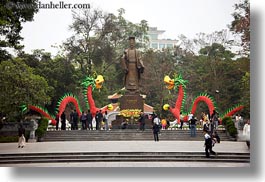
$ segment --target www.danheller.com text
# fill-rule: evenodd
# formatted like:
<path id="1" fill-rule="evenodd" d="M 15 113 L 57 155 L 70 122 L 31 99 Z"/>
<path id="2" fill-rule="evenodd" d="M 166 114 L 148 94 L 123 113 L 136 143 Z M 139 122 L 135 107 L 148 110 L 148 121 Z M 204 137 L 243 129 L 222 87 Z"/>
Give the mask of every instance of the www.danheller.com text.
<path id="1" fill-rule="evenodd" d="M 48 3 L 43 3 L 39 1 L 38 3 L 34 5 L 35 4 L 29 4 L 21 2 L 13 3 L 15 2 L 9 2 L 5 5 L 10 8 L 15 7 L 21 9 L 33 8 L 33 7 L 37 6 L 38 9 L 88 9 L 90 8 L 90 4 L 86 3 L 78 3 L 74 4 L 70 3 L 65 3 L 64 1 L 60 1 L 57 3 L 51 1 Z"/>

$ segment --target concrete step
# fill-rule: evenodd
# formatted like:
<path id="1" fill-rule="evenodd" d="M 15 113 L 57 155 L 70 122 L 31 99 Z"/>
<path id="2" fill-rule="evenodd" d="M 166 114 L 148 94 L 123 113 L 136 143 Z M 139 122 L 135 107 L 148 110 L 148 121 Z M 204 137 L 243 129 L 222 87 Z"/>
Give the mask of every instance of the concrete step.
<path id="1" fill-rule="evenodd" d="M 228 162 L 237 163 L 250 163 L 250 153 L 218 153 L 218 155 L 213 156 L 212 155 L 210 159 L 205 157 L 204 152 L 71 152 L 69 153 L 40 153 L 8 154 L 0 154 L 0 164 L 7 164 L 30 163 L 45 163 L 76 162 L 160 162 L 164 161 L 185 162 L 223 162 L 230 163 Z"/>
<path id="2" fill-rule="evenodd" d="M 153 140 L 153 137 L 152 130 L 138 131 L 140 130 L 115 130 L 107 131 L 101 130 L 97 131 L 81 130 L 70 130 L 68 131 L 48 131 L 45 137 L 44 136 L 44 141 L 105 141 L 128 140 Z M 178 140 L 182 141 L 184 140 L 201 141 L 203 140 L 203 136 L 202 131 L 197 131 L 197 136 L 195 137 L 190 137 L 190 131 L 188 130 L 161 130 L 161 135 L 160 133 L 159 138 L 162 140 Z M 224 131 L 220 131 L 219 134 L 221 141 L 227 141 L 231 140 L 229 138 Z"/>

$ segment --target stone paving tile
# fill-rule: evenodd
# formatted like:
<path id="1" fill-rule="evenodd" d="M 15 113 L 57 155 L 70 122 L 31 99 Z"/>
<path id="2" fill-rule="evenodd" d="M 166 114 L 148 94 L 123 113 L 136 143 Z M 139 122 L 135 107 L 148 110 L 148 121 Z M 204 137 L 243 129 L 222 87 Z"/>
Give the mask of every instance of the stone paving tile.
<path id="1" fill-rule="evenodd" d="M 93 162 L 85 163 L 80 163 L 41 163 L 21 164 L 1 164 L 1 167 L 250 167 L 250 163 L 226 163 L 200 162 Z"/>
<path id="2" fill-rule="evenodd" d="M 155 152 L 164 151 L 173 152 L 200 152 L 204 151 L 204 142 L 200 141 L 162 141 L 158 142 L 150 141 L 81 141 L 75 142 L 47 142 L 27 143 L 26 147 L 22 149 L 17 147 L 17 143 L 0 143 L 0 153 L 33 153 L 37 152 L 41 153 L 54 152 L 103 152 L 105 151 L 110 152 L 115 152 L 119 151 L 124 152 L 149 152 L 147 151 Z M 217 152 L 249 152 L 245 143 L 246 142 L 234 142 L 224 141 L 219 144 L 215 144 L 214 150 Z"/>
<path id="3" fill-rule="evenodd" d="M 158 151 L 167 152 L 204 152 L 204 142 L 200 141 L 162 141 L 158 142 L 150 141 L 78 141 L 76 142 L 49 142 L 27 143 L 26 147 L 22 149 L 17 147 L 17 143 L 0 143 L 0 154 L 9 153 L 36 153 L 69 152 L 160 152 Z M 1 168 L 6 166 L 11 167 L 250 167 L 250 163 L 224 163 L 216 162 L 218 163 L 210 162 L 83 162 L 79 163 L 43 163 L 21 164 L 1 164 Z M 235 152 L 240 153 L 249 152 L 245 143 L 246 142 L 234 142 L 224 141 L 214 147 L 214 151 L 219 152 Z"/>

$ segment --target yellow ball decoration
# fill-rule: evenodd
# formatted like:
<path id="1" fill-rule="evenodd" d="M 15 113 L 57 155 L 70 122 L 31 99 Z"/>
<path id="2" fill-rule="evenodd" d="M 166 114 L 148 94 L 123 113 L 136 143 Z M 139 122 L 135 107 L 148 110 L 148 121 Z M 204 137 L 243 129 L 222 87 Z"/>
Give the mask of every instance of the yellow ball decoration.
<path id="1" fill-rule="evenodd" d="M 112 109 L 113 111 L 113 105 L 112 104 L 108 104 L 107 109 L 111 111 Z"/>
<path id="2" fill-rule="evenodd" d="M 165 104 L 163 107 L 163 108 L 166 112 L 170 107 L 170 105 L 169 104 Z"/>

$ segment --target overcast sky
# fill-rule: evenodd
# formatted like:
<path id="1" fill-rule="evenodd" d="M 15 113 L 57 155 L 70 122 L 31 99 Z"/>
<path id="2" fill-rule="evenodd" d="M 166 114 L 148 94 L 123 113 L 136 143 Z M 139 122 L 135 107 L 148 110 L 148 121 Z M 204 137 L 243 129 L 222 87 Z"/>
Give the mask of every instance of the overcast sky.
<path id="1" fill-rule="evenodd" d="M 194 38 L 196 34 L 201 32 L 206 33 L 211 33 L 215 31 L 219 31 L 223 29 L 227 29 L 227 25 L 230 24 L 233 19 L 231 15 L 234 11 L 234 4 L 240 2 L 240 0 L 158 0 L 79 0 L 73 1 L 67 0 L 62 1 L 65 3 L 86 3 L 91 5 L 91 8 L 98 8 L 103 10 L 103 11 L 117 15 L 117 11 L 120 7 L 125 9 L 125 18 L 134 23 L 138 23 L 143 19 L 148 21 L 149 26 L 158 27 L 158 29 L 165 30 L 164 37 L 165 38 L 177 39 L 178 35 L 183 34 L 189 38 Z M 55 45 L 59 45 L 74 33 L 70 32 L 68 27 L 73 22 L 71 9 L 40 9 L 38 13 L 34 15 L 34 21 L 23 24 L 23 29 L 21 34 L 24 39 L 25 51 L 29 53 L 35 49 L 44 49 L 54 55 L 57 53 L 57 49 L 50 46 Z M 50 3 L 50 0 L 42 0 L 41 3 Z M 58 3 L 62 0 L 54 0 L 53 3 Z"/>

